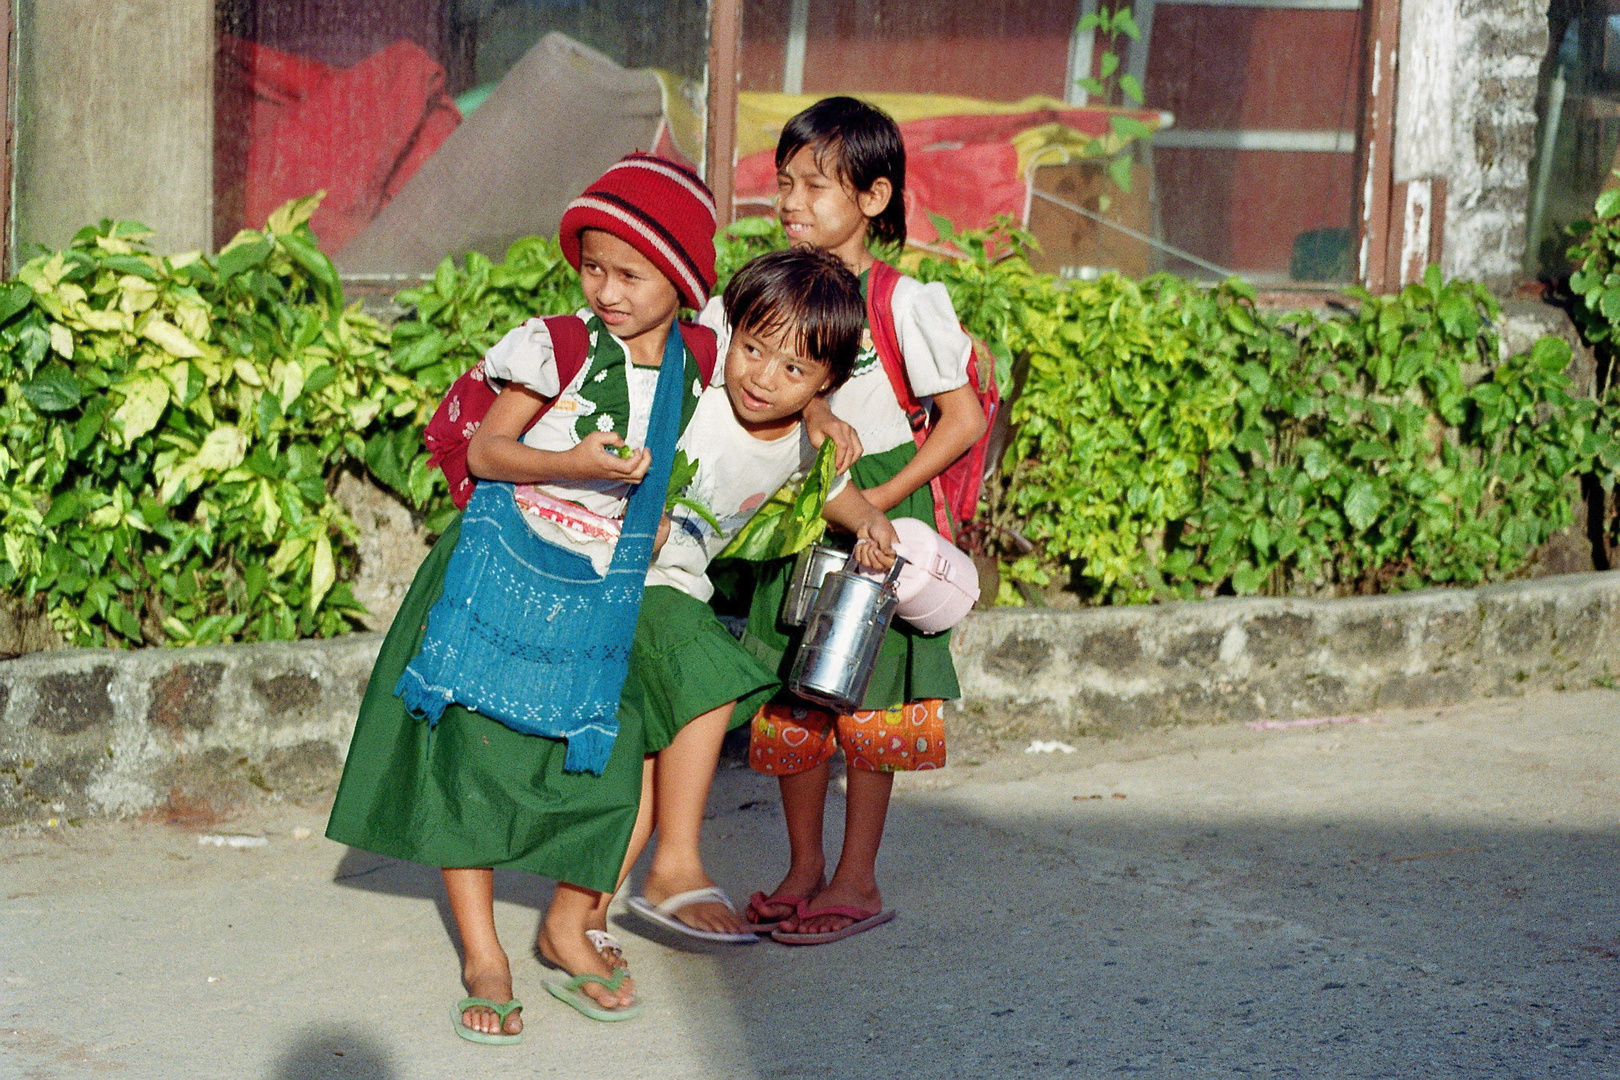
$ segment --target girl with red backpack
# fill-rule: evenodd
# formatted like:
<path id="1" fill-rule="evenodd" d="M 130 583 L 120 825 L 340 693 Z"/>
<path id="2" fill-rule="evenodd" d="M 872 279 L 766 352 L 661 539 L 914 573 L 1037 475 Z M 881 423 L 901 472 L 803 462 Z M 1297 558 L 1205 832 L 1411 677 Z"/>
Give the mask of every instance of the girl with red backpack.
<path id="1" fill-rule="evenodd" d="M 899 130 L 888 114 L 850 97 L 832 97 L 819 102 L 790 119 L 777 143 L 778 215 L 792 244 L 830 252 L 863 279 L 870 329 L 851 379 L 830 398 L 831 412 L 854 427 L 866 452 L 851 468 L 851 481 L 888 517 L 939 521 L 936 478 L 978 443 L 987 428 L 986 414 L 970 375 L 974 347 L 942 286 L 915 281 L 873 257 L 872 243 L 902 247 L 905 240 L 905 153 Z M 930 637 L 897 619 L 886 636 L 862 711 L 838 717 L 793 698 L 777 698 L 754 715 L 750 736 L 750 765 L 779 779 L 790 846 L 790 868 L 772 892 L 754 894 L 747 915 L 778 941 L 813 945 L 846 937 L 892 918 L 877 884 L 875 866 L 896 770 L 934 769 L 944 764 L 943 702 L 960 696 L 946 632 Z M 751 602 L 744 645 L 784 673 L 792 638 L 779 619 L 792 564 L 777 564 L 761 576 Z M 841 746 L 848 766 L 846 824 L 839 861 L 830 879 L 825 872 L 822 837 L 830 758 Z M 931 428 L 922 425 L 917 400 L 930 402 Z"/>

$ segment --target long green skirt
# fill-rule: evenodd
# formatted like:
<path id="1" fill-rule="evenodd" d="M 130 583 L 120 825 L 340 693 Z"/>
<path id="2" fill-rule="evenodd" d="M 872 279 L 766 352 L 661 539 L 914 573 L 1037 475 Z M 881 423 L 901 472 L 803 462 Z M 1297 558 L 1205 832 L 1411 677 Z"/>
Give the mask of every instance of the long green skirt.
<path id="1" fill-rule="evenodd" d="M 645 591 L 619 712 L 621 731 L 632 716 L 642 729 L 645 754 L 664 749 L 690 720 L 728 702 L 736 702 L 727 728 L 743 725 L 779 689 L 779 681 L 771 671 L 747 652 L 719 621 L 709 605 L 669 586 L 649 586 Z"/>
<path id="2" fill-rule="evenodd" d="M 897 617 L 885 635 L 862 707 L 880 709 L 927 698 L 956 699 L 961 694 L 950 652 L 950 630 L 928 636 Z M 742 641 L 747 650 L 778 674 L 785 687 L 802 628 L 785 626 L 779 618 L 793 572 L 793 558 L 760 565 Z M 915 456 L 916 447 L 909 443 L 885 452 L 863 456 L 851 470 L 850 477 L 859 489 L 867 489 L 889 480 Z M 926 484 L 886 514 L 889 518 L 914 517 L 933 525 L 934 514 L 931 490 Z M 800 701 L 784 689 L 780 698 L 789 701 Z"/>
<path id="3" fill-rule="evenodd" d="M 686 721 L 732 699 L 764 699 L 776 687 L 774 677 L 734 645 L 730 664 L 712 660 L 721 654 L 690 609 L 707 607 L 671 588 L 647 589 L 632 649 L 631 672 L 619 713 L 620 730 L 604 774 L 564 772 L 565 742 L 521 733 L 460 706 L 450 705 L 435 727 L 408 711 L 393 691 L 401 672 L 418 650 L 459 531 L 459 518 L 444 534 L 421 566 L 382 646 L 361 707 L 326 835 L 335 841 L 388 856 L 443 867 L 499 867 L 519 869 L 606 892 L 616 886 L 639 804 L 643 757 L 648 750 L 645 712 L 665 745 Z M 668 676 L 694 655 L 692 640 L 703 642 L 695 655 L 711 661 L 697 664 L 670 689 Z"/>

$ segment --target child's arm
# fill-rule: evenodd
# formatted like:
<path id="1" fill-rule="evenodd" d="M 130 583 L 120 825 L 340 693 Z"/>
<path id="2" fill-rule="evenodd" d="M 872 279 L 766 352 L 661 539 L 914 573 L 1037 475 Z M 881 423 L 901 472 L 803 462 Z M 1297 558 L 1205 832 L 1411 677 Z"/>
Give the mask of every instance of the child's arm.
<path id="1" fill-rule="evenodd" d="M 823 393 L 815 396 L 802 412 L 802 420 L 811 445 L 818 449 L 826 439 L 831 438 L 835 446 L 834 464 L 836 473 L 843 474 L 863 455 L 864 449 L 856 429 L 833 414 L 827 396 Z"/>
<path id="2" fill-rule="evenodd" d="M 602 480 L 632 483 L 640 481 L 650 465 L 651 453 L 644 447 L 625 460 L 607 448 L 626 445 L 616 432 L 592 432 L 568 451 L 547 451 L 528 446 L 519 441 L 525 429 L 544 404 L 545 398 L 525 386 L 509 383 L 500 393 L 467 445 L 467 470 L 477 478 L 518 483 L 534 483 L 567 480 Z"/>
<path id="3" fill-rule="evenodd" d="M 972 385 L 965 385 L 934 395 L 933 401 L 938 413 L 937 421 L 913 459 L 888 481 L 866 491 L 865 496 L 878 509 L 888 511 L 898 505 L 912 493 L 928 483 L 971 447 L 984 433 L 986 425 L 984 413 Z"/>
<path id="4" fill-rule="evenodd" d="M 839 492 L 824 504 L 822 515 L 827 521 L 854 534 L 857 539 L 854 549 L 855 556 L 862 565 L 883 570 L 889 569 L 895 561 L 894 545 L 899 536 L 888 518 L 851 484 L 845 484 Z"/>

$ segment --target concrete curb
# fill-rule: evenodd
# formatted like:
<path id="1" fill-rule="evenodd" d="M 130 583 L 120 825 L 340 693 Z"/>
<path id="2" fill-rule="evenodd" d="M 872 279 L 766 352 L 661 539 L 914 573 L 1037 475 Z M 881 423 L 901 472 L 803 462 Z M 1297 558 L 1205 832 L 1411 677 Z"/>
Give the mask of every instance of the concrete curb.
<path id="1" fill-rule="evenodd" d="M 965 698 L 951 721 L 956 743 L 1121 734 L 1154 726 L 1340 715 L 1587 687 L 1620 673 L 1620 571 L 1543 578 L 1473 589 L 1442 589 L 1346 600 L 1252 599 L 1077 610 L 999 609 L 971 614 L 952 639 Z M 169 818 L 206 820 L 262 793 L 293 799 L 318 793 L 333 781 L 383 635 L 359 634 L 337 640 L 143 651 L 62 650 L 0 662 L 0 824 L 42 819 L 153 813 Z"/>

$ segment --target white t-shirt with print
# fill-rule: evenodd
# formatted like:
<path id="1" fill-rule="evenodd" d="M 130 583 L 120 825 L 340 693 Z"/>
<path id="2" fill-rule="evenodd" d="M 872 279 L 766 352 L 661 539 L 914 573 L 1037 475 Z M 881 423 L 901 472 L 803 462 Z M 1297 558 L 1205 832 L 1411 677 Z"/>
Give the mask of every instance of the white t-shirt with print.
<path id="1" fill-rule="evenodd" d="M 913 393 L 926 409 L 932 396 L 969 384 L 968 366 L 972 359 L 972 341 L 961 327 L 947 290 L 940 283 L 925 283 L 903 275 L 896 282 L 891 303 L 895 329 L 907 378 Z M 855 428 L 867 453 L 880 453 L 913 441 L 910 426 L 872 344 L 870 328 L 862 334 L 862 344 L 851 378 L 832 395 L 830 403 L 833 414 Z M 720 297 L 714 297 L 699 315 L 698 322 L 716 331 L 722 359 L 729 343 L 729 331 Z M 724 363 L 719 363 L 712 383 L 722 384 Z"/>
<path id="2" fill-rule="evenodd" d="M 737 420 L 724 387 L 711 387 L 704 392 L 678 445 L 697 466 L 697 472 L 683 494 L 703 503 L 721 524 L 720 533 L 690 508 L 677 506 L 672 512 L 671 533 L 649 569 L 647 584 L 666 584 L 706 602 L 714 590 L 705 573 L 709 564 L 763 504 L 783 483 L 803 479 L 818 455 L 799 423 L 788 434 L 772 439 L 756 439 Z M 842 475 L 835 480 L 828 498 L 839 493 L 847 481 Z"/>

